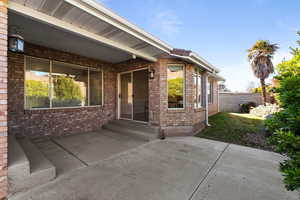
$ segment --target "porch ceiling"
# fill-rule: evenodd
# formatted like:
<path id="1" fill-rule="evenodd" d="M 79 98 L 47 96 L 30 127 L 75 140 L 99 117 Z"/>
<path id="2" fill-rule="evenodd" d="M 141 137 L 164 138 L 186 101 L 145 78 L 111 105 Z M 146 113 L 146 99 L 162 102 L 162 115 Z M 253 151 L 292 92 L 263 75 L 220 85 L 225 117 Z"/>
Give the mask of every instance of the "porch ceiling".
<path id="1" fill-rule="evenodd" d="M 90 39 L 87 39 L 73 33 L 63 31 L 47 25 L 22 16 L 15 13 L 9 13 L 9 26 L 19 26 L 21 34 L 25 39 L 25 41 L 47 47 L 63 51 L 68 52 L 87 57 L 97 59 L 111 63 L 116 63 L 124 61 L 132 58 L 131 55 L 123 51 L 101 44 L 97 43 Z"/>
<path id="2" fill-rule="evenodd" d="M 119 62 L 129 59 L 132 55 L 156 62 L 156 56 L 162 53 L 169 52 L 172 48 L 158 39 L 140 29 L 101 5 L 91 0 L 9 0 L 9 26 L 14 25 L 19 26 L 22 34 L 27 41 L 80 54 L 85 55 L 110 62 Z"/>

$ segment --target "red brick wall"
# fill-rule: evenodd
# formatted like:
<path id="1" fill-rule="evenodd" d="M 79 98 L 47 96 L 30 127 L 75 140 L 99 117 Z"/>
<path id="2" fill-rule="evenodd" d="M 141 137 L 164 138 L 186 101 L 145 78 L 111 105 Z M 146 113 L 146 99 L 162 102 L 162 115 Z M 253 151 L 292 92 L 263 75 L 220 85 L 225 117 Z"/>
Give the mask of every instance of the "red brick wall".
<path id="1" fill-rule="evenodd" d="M 8 57 L 8 64 L 9 68 L 8 73 L 8 117 L 9 133 L 13 133 L 24 136 L 25 135 L 32 137 L 51 135 L 57 136 L 62 135 L 91 131 L 99 128 L 110 119 L 115 119 L 116 99 L 116 74 L 115 70 L 111 64 L 106 63 L 72 54 L 46 48 L 31 44 L 25 44 L 25 54 L 32 56 L 51 59 L 75 64 L 97 68 L 103 68 L 104 72 L 104 106 L 98 107 L 69 108 L 63 109 L 31 110 L 24 110 L 24 55 L 9 52 Z"/>
<path id="2" fill-rule="evenodd" d="M 0 0 L 0 199 L 4 199 L 6 195 L 7 191 L 7 6 L 8 0 Z"/>
<path id="3" fill-rule="evenodd" d="M 210 116 L 214 115 L 218 113 L 218 104 L 219 100 L 218 97 L 219 99 L 218 91 L 219 93 L 218 88 L 218 81 L 214 79 L 210 78 L 209 79 L 209 80 L 213 80 L 213 103 L 208 105 L 208 110 L 209 116 Z"/>
<path id="4" fill-rule="evenodd" d="M 167 57 L 159 59 L 158 62 L 154 63 L 146 61 L 140 59 L 132 60 L 116 65 L 116 72 L 123 72 L 147 67 L 155 70 L 155 78 L 149 81 L 149 120 L 150 124 L 155 125 L 161 126 L 164 131 L 166 135 L 189 135 L 204 128 L 205 113 L 205 109 L 195 109 L 193 100 L 194 98 L 195 89 L 193 83 L 193 78 L 194 66 L 177 59 Z M 186 105 L 184 110 L 168 110 L 167 83 L 167 64 L 181 64 L 185 65 L 186 69 L 186 88 Z"/>
<path id="5" fill-rule="evenodd" d="M 160 124 L 166 135 L 189 135 L 194 133 L 198 131 L 204 127 L 203 123 L 205 118 L 205 109 L 194 109 L 194 102 L 195 90 L 193 80 L 194 66 L 180 60 L 172 58 L 164 58 L 159 60 L 160 68 L 160 103 Z M 168 107 L 167 82 L 167 68 L 168 64 L 183 64 L 185 67 L 185 108 L 182 110 L 169 110 Z"/>
<path id="6" fill-rule="evenodd" d="M 9 131 L 20 135 L 34 137 L 49 135 L 63 135 L 91 131 L 99 128 L 109 120 L 116 118 L 116 113 L 117 73 L 147 67 L 155 71 L 155 78 L 149 80 L 149 121 L 151 125 L 161 126 L 165 131 L 167 135 L 177 135 L 191 134 L 204 127 L 205 109 L 194 109 L 194 103 L 195 89 L 193 83 L 193 78 L 194 66 L 177 59 L 171 58 L 162 58 L 156 63 L 146 61 L 141 59 L 137 59 L 114 65 L 76 55 L 31 44 L 26 44 L 25 54 L 32 56 L 51 59 L 85 66 L 100 67 L 104 68 L 104 106 L 100 107 L 71 108 L 63 109 L 29 110 L 24 110 L 24 55 L 9 52 L 8 61 L 9 68 L 8 73 L 9 80 L 8 81 L 8 113 Z M 185 110 L 168 110 L 167 83 L 167 64 L 185 64 L 185 82 Z M 218 97 L 215 96 L 215 103 Z"/>

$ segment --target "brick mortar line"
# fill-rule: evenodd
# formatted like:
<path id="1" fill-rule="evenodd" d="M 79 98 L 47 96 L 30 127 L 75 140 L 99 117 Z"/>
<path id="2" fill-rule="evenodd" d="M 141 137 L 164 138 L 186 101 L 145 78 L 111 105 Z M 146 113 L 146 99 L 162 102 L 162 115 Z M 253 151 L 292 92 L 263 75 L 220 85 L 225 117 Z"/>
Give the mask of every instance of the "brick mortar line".
<path id="1" fill-rule="evenodd" d="M 51 138 L 50 139 L 51 141 L 58 146 L 68 153 L 70 155 L 74 157 L 78 160 L 83 164 L 86 166 L 89 166 L 86 162 L 81 159 L 69 150 L 62 145 L 57 142 Z"/>
<path id="2" fill-rule="evenodd" d="M 210 167 L 208 171 L 204 177 L 200 182 L 192 193 L 190 197 L 189 196 L 188 200 L 192 200 L 192 199 L 195 195 L 198 190 L 203 182 L 204 182 L 212 170 L 216 165 L 217 163 L 220 159 L 224 153 L 228 148 L 230 145 L 230 143 L 228 143 L 224 149 L 223 151 L 222 149 L 222 151 L 218 157 L 214 162 L 212 166 Z"/>

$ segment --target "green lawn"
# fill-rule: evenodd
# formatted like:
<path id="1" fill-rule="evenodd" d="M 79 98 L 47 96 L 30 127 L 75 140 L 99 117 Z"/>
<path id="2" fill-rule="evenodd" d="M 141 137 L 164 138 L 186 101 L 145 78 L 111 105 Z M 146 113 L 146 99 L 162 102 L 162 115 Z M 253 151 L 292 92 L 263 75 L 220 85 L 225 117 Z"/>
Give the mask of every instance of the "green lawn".
<path id="1" fill-rule="evenodd" d="M 271 146 L 267 144 L 265 135 L 264 126 L 264 119 L 249 114 L 231 113 L 219 113 L 209 118 L 209 122 L 211 126 L 207 128 L 195 136 L 199 137 L 221 141 L 236 144 L 269 150 L 273 150 Z"/>

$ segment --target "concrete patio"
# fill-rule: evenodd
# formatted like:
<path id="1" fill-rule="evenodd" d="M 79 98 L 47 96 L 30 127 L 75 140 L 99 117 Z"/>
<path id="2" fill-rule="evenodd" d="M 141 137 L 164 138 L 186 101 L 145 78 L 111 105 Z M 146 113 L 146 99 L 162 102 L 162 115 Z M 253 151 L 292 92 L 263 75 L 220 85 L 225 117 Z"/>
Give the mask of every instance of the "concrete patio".
<path id="1" fill-rule="evenodd" d="M 145 144 L 141 141 L 136 141 L 129 138 L 116 138 L 112 135 L 100 134 L 93 133 L 86 135 L 74 136 L 46 141 L 36 141 L 36 144 L 49 144 L 48 148 L 42 149 L 49 160 L 55 164 L 58 160 L 66 162 L 61 164 L 61 168 L 57 167 L 60 175 L 54 181 L 31 190 L 11 196 L 9 200 L 110 200 L 114 199 L 122 200 L 224 200 L 295 200 L 300 198 L 296 192 L 287 192 L 282 183 L 282 178 L 278 170 L 278 164 L 283 158 L 275 153 L 224 143 L 192 137 L 171 138 L 166 140 L 156 140 Z M 60 148 L 61 153 L 56 149 L 52 148 L 54 144 Z M 62 152 L 69 156 L 64 157 Z"/>
<path id="2" fill-rule="evenodd" d="M 103 129 L 98 131 L 87 133 L 82 133 L 82 134 L 59 137 L 44 138 L 33 141 L 39 149 L 51 163 L 53 163 L 56 168 L 56 173 L 58 177 L 68 172 L 84 167 L 95 164 L 103 160 L 108 158 L 113 155 L 136 147 L 147 142 L 124 134 L 122 134 Z"/>

